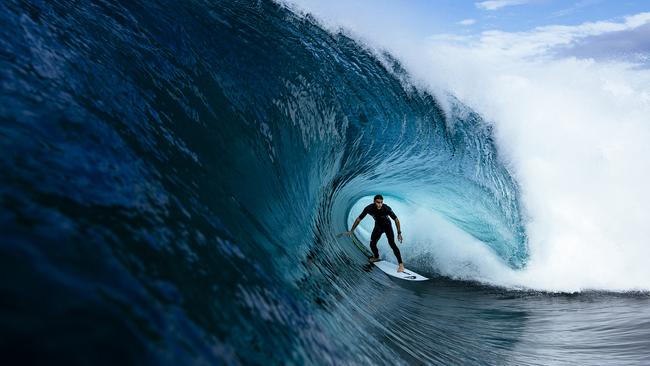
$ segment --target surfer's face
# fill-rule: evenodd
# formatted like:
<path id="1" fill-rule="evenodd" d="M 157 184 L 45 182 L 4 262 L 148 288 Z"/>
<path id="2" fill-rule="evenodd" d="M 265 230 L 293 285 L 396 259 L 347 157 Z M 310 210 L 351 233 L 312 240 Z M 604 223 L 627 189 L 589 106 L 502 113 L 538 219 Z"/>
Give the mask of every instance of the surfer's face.
<path id="1" fill-rule="evenodd" d="M 379 199 L 375 199 L 377 200 L 374 200 L 375 206 L 376 204 L 377 209 L 381 209 L 381 208 L 383 204 L 383 200 Z"/>

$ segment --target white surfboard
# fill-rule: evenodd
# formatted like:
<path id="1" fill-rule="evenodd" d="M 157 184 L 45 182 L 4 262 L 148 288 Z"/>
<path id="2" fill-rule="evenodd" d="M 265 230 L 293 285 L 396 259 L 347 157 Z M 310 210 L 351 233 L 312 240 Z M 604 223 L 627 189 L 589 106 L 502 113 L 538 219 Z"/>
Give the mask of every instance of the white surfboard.
<path id="1" fill-rule="evenodd" d="M 404 272 L 397 272 L 398 265 L 383 260 L 372 263 L 381 270 L 387 274 L 394 277 L 406 280 L 415 281 L 424 281 L 429 279 L 425 277 L 410 270 L 405 268 Z"/>

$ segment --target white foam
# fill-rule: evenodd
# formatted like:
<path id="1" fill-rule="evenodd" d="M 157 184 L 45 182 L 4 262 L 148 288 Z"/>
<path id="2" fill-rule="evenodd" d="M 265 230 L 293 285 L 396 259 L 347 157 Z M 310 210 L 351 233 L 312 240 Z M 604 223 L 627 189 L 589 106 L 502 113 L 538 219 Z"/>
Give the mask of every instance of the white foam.
<path id="1" fill-rule="evenodd" d="M 432 81 L 445 85 L 457 96 L 495 124 L 499 150 L 511 164 L 522 189 L 524 206 L 531 217 L 526 229 L 530 239 L 531 260 L 525 271 L 518 273 L 518 282 L 526 286 L 552 290 L 606 289 L 613 290 L 650 289 L 650 266 L 646 263 L 650 257 L 650 196 L 647 183 L 650 177 L 650 73 L 645 70 L 635 70 L 624 64 L 571 59 L 532 61 L 524 57 L 509 59 L 489 50 L 452 46 L 440 47 L 428 54 L 428 61 L 449 72 L 429 75 Z M 464 70 L 471 70 L 471 78 L 463 77 Z"/>

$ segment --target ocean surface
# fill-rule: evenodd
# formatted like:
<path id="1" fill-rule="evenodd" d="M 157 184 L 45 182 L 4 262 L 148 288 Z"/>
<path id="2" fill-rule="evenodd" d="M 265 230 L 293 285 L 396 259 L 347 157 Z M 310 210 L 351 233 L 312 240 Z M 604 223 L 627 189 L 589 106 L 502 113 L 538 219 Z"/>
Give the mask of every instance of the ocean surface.
<path id="1" fill-rule="evenodd" d="M 587 286 L 569 290 L 519 281 L 503 281 L 493 273 L 523 274 L 532 260 L 528 225 L 534 217 L 523 202 L 522 186 L 495 144 L 494 125 L 451 94 L 441 98 L 418 86 L 395 56 L 366 46 L 346 33 L 327 30 L 313 17 L 269 1 L 0 1 L 0 352 L 3 364 L 168 365 L 310 364 L 635 365 L 650 365 L 650 294 L 638 282 L 617 288 Z M 407 267 L 432 279 L 420 284 L 393 279 L 367 265 L 366 256 L 342 233 L 378 192 L 399 216 L 405 237 L 401 249 Z M 367 217 L 356 234 L 367 244 L 372 223 Z M 383 237 L 379 249 L 386 260 L 395 261 Z"/>

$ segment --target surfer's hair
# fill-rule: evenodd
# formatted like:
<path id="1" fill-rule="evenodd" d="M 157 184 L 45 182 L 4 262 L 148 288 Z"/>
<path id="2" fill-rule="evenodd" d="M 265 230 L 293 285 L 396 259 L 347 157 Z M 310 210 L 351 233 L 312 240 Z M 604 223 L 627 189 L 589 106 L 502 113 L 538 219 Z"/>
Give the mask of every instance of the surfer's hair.
<path id="1" fill-rule="evenodd" d="M 375 195 L 373 200 L 381 199 L 383 201 L 384 198 L 383 197 L 381 194 L 376 194 L 378 195 Z"/>

